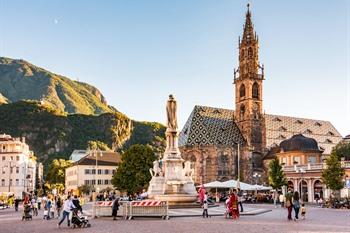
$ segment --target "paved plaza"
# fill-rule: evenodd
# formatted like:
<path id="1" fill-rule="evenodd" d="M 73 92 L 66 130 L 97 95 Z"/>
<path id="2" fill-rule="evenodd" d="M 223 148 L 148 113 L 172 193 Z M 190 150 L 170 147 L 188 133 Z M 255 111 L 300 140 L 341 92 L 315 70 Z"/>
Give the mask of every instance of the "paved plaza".
<path id="1" fill-rule="evenodd" d="M 320 232 L 350 232 L 350 210 L 321 209 L 316 207 L 308 207 L 307 211 L 307 219 L 298 221 L 287 221 L 287 213 L 286 209 L 279 208 L 275 209 L 270 205 L 245 205 L 247 210 L 260 209 L 266 209 L 271 211 L 255 215 L 248 215 L 242 216 L 237 222 L 230 219 L 225 219 L 221 216 L 216 216 L 206 219 L 197 216 L 189 217 L 174 217 L 169 220 L 151 219 L 137 219 L 128 221 L 122 220 L 112 221 L 111 218 L 100 218 L 90 220 L 92 225 L 91 228 L 83 229 L 68 229 L 65 222 L 59 230 L 57 227 L 57 220 L 42 220 L 42 210 L 38 217 L 34 217 L 33 221 L 21 222 L 21 212 L 16 212 L 12 209 L 0 210 L 0 233 L 6 233 L 29 232 L 33 233 L 48 232 L 52 233 L 57 232 L 102 232 L 106 233 L 111 232 L 120 232 L 124 233 L 145 232 L 159 233 L 166 232 L 182 233 L 189 232 L 213 233 L 236 232 L 250 233 L 251 232 Z"/>

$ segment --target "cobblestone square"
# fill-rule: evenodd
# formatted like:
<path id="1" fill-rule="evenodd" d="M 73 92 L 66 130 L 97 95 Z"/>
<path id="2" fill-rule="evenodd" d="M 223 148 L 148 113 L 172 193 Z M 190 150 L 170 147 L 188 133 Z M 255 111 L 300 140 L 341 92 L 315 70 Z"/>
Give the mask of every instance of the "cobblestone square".
<path id="1" fill-rule="evenodd" d="M 57 228 L 57 220 L 42 220 L 43 213 L 41 210 L 38 216 L 34 216 L 32 221 L 21 221 L 21 211 L 16 212 L 12 209 L 0 210 L 0 232 L 12 233 L 31 232 L 35 233 L 48 232 L 52 233 L 61 232 L 105 232 L 103 233 L 115 232 L 132 233 L 137 232 L 164 233 L 162 232 L 180 233 L 193 232 L 214 233 L 237 232 L 247 233 L 254 232 L 277 232 L 275 233 L 287 232 L 350 232 L 350 210 L 345 210 L 323 209 L 315 207 L 308 207 L 307 212 L 306 220 L 292 221 L 287 221 L 287 213 L 286 209 L 278 208 L 275 209 L 272 205 L 246 205 L 248 208 L 269 209 L 272 211 L 261 214 L 252 216 L 241 216 L 240 220 L 234 221 L 220 216 L 216 216 L 206 219 L 199 217 L 175 217 L 168 220 L 162 220 L 153 218 L 147 219 L 142 219 L 138 218 L 130 221 L 122 220 L 113 221 L 109 218 L 90 219 L 91 224 L 91 228 L 81 229 L 72 229 L 67 227 L 66 223 L 62 224 L 61 228 Z"/>

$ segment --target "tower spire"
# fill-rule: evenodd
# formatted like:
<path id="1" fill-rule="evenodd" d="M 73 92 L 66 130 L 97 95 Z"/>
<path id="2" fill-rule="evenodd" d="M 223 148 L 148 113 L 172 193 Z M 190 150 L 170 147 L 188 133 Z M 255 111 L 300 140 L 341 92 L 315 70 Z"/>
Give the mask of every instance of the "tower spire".
<path id="1" fill-rule="evenodd" d="M 248 2 L 247 7 L 246 18 L 243 31 L 243 35 L 242 42 L 245 44 L 250 44 L 250 43 L 255 41 L 254 29 L 251 17 L 250 5 Z"/>

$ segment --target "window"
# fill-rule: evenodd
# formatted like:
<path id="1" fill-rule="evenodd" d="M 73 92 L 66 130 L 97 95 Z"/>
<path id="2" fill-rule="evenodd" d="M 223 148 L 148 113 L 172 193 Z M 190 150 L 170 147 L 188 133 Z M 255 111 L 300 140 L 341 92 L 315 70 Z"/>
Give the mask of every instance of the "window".
<path id="1" fill-rule="evenodd" d="M 251 58 L 249 59 L 253 58 L 253 49 L 250 47 L 249 46 L 248 53 L 248 58 Z M 248 39 L 248 35 L 249 35 L 248 33 L 247 37 Z"/>
<path id="2" fill-rule="evenodd" d="M 2 161 L 5 161 L 6 159 L 6 157 L 4 156 L 2 156 Z"/>
<path id="3" fill-rule="evenodd" d="M 3 149 L 4 152 L 6 150 L 6 146 L 4 144 Z"/>
<path id="4" fill-rule="evenodd" d="M 84 180 L 84 185 L 90 185 L 90 180 Z"/>
<path id="5" fill-rule="evenodd" d="M 294 162 L 292 163 L 296 164 L 300 164 L 300 158 L 301 157 L 298 156 L 294 157 L 294 161 L 293 159 Z"/>
<path id="6" fill-rule="evenodd" d="M 98 169 L 98 174 L 102 174 L 102 170 L 100 169 Z"/>
<path id="7" fill-rule="evenodd" d="M 281 165 L 287 165 L 287 158 L 286 157 L 282 157 L 280 161 Z"/>
<path id="8" fill-rule="evenodd" d="M 1 186 L 5 186 L 5 179 L 2 179 L 1 182 Z"/>
<path id="9" fill-rule="evenodd" d="M 279 131 L 286 131 L 287 129 L 285 127 L 281 126 L 279 129 Z"/>
<path id="10" fill-rule="evenodd" d="M 240 97 L 244 97 L 245 95 L 245 86 L 243 83 L 240 87 L 239 94 L 240 92 Z"/>
<path id="11" fill-rule="evenodd" d="M 321 125 L 322 127 L 322 124 L 318 122 L 316 122 L 315 125 L 316 126 L 320 127 Z"/>
<path id="12" fill-rule="evenodd" d="M 107 169 L 105 169 L 105 174 L 109 175 L 107 174 L 109 174 L 109 170 Z"/>
<path id="13" fill-rule="evenodd" d="M 252 87 L 252 98 L 257 99 L 259 99 L 259 85 L 255 82 Z"/>
<path id="14" fill-rule="evenodd" d="M 90 169 L 85 169 L 85 174 L 90 174 Z"/>
<path id="15" fill-rule="evenodd" d="M 2 174 L 5 174 L 6 172 L 6 167 L 2 167 Z"/>
<path id="16" fill-rule="evenodd" d="M 309 156 L 308 159 L 308 163 L 313 164 L 317 163 L 316 162 L 316 156 Z"/>
<path id="17" fill-rule="evenodd" d="M 327 133 L 327 135 L 334 136 L 334 133 L 330 131 Z"/>
<path id="18" fill-rule="evenodd" d="M 91 174 L 96 174 L 96 169 L 91 169 Z"/>
<path id="19" fill-rule="evenodd" d="M 96 183 L 96 181 L 94 180 L 90 180 L 91 185 L 95 185 Z"/>
<path id="20" fill-rule="evenodd" d="M 16 179 L 16 186 L 19 186 L 19 179 Z"/>
<path id="21" fill-rule="evenodd" d="M 16 161 L 19 161 L 20 160 L 19 156 L 16 156 Z"/>
<path id="22" fill-rule="evenodd" d="M 107 185 L 109 184 L 109 180 L 104 180 L 104 184 Z"/>
<path id="23" fill-rule="evenodd" d="M 19 167 L 16 167 L 16 172 L 18 175 L 19 171 Z"/>
<path id="24" fill-rule="evenodd" d="M 240 118 L 243 119 L 245 114 L 245 105 L 242 104 L 240 108 Z"/>
<path id="25" fill-rule="evenodd" d="M 13 172 L 13 167 L 11 165 L 10 170 L 11 175 Z"/>
<path id="26" fill-rule="evenodd" d="M 101 185 L 102 184 L 102 180 L 99 179 L 98 181 L 98 185 Z"/>

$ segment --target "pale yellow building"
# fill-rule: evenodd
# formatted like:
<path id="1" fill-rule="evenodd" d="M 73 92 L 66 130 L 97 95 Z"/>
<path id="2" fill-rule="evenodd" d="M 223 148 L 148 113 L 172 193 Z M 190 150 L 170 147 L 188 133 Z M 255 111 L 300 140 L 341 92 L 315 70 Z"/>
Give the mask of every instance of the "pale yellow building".
<path id="1" fill-rule="evenodd" d="M 66 192 L 76 193 L 79 187 L 84 185 L 89 186 L 91 190 L 101 191 L 108 188 L 113 188 L 111 180 L 116 171 L 121 160 L 120 154 L 115 152 L 106 152 L 103 151 L 99 152 L 89 152 L 86 156 L 75 162 L 74 162 L 72 167 L 66 169 L 66 176 L 65 180 Z"/>
<path id="2" fill-rule="evenodd" d="M 3 134 L 0 137 L 0 194 L 12 194 L 16 197 L 21 197 L 24 192 L 28 193 L 34 191 L 36 182 L 36 168 L 37 164 L 36 159 L 32 151 L 30 151 L 29 147 L 26 143 L 24 137 L 20 138 L 14 138 L 9 135 Z"/>

